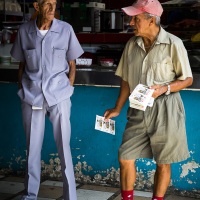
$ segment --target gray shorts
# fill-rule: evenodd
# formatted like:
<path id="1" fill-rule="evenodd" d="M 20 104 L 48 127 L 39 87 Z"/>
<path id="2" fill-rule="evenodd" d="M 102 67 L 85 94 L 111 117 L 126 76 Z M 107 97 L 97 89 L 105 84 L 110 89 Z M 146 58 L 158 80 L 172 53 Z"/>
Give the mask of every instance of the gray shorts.
<path id="1" fill-rule="evenodd" d="M 123 137 L 122 143 L 119 149 L 119 159 L 124 160 L 134 160 L 138 158 L 154 158 L 157 164 L 168 164 L 182 161 L 188 158 L 189 156 L 185 126 L 185 113 L 182 101 L 179 93 L 173 93 L 167 96 L 163 95 L 157 98 L 154 103 L 153 107 L 147 107 L 146 111 L 141 111 L 133 108 L 129 108 L 127 114 L 127 122 Z"/>

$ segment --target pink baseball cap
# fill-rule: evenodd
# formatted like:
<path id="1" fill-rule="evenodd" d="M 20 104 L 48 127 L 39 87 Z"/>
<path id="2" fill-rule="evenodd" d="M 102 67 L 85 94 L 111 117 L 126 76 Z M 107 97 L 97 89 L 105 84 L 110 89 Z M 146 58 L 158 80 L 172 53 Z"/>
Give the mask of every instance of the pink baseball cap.
<path id="1" fill-rule="evenodd" d="M 160 17 L 162 15 L 163 9 L 159 1 L 157 0 L 136 0 L 138 1 L 131 6 L 122 8 L 122 9 L 127 15 L 132 16 L 133 16 L 146 12 Z"/>

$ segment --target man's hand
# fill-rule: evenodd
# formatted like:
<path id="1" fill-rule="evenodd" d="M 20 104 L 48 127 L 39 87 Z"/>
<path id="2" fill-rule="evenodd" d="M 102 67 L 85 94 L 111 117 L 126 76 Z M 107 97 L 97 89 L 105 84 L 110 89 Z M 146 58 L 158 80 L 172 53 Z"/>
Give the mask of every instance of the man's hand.
<path id="1" fill-rule="evenodd" d="M 104 114 L 105 119 L 109 119 L 117 116 L 121 113 L 116 109 L 118 108 L 114 108 L 106 110 L 106 112 Z"/>
<path id="2" fill-rule="evenodd" d="M 155 98 L 159 97 L 161 95 L 167 91 L 167 85 L 162 85 L 164 86 L 160 85 L 154 85 L 150 87 L 150 89 L 154 89 L 154 91 L 152 97 Z"/>

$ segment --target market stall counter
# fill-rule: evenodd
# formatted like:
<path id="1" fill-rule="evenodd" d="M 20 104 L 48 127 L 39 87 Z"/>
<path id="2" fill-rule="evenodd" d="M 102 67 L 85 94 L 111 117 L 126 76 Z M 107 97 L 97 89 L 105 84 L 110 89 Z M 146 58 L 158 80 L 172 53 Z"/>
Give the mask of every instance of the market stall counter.
<path id="1" fill-rule="evenodd" d="M 92 65 L 90 66 L 77 66 L 76 72 L 75 85 L 87 85 L 96 86 L 94 85 L 103 86 L 110 86 L 119 87 L 120 85 L 120 79 L 119 77 L 115 75 L 116 67 L 104 67 L 97 65 Z M 17 82 L 18 65 L 16 64 L 3 64 L 5 65 L 0 64 L 0 82 Z M 192 68 L 193 70 L 193 79 L 194 77 L 193 84 L 187 89 L 191 89 L 200 90 L 200 66 L 195 66 L 200 64 L 198 62 L 194 62 L 194 64 Z"/>

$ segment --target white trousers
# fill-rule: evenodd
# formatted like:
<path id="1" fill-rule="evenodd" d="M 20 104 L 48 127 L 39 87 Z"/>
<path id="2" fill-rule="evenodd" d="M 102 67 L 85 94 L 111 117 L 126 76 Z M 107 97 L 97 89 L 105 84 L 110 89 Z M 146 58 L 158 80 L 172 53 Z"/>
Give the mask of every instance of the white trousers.
<path id="1" fill-rule="evenodd" d="M 71 152 L 70 147 L 70 141 L 71 129 L 70 120 L 71 102 L 69 98 L 56 105 L 51 107 L 49 107 L 46 101 L 45 101 L 42 109 L 37 110 L 33 110 L 31 105 L 26 103 L 22 102 L 22 109 L 23 123 L 26 137 L 27 151 L 27 164 L 25 180 L 25 190 L 26 192 L 22 198 L 24 200 L 37 200 L 38 190 L 39 192 L 41 169 L 41 151 L 43 142 L 45 125 L 45 116 L 48 116 L 53 126 L 53 131 L 59 157 L 61 161 L 61 166 L 63 181 L 63 194 L 64 200 L 77 200 L 76 192 L 76 188 L 74 174 Z"/>

